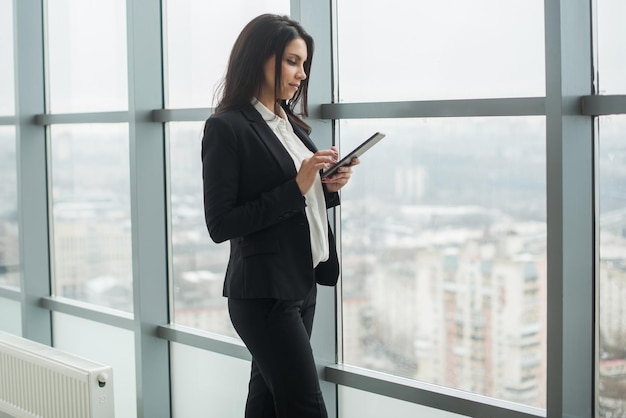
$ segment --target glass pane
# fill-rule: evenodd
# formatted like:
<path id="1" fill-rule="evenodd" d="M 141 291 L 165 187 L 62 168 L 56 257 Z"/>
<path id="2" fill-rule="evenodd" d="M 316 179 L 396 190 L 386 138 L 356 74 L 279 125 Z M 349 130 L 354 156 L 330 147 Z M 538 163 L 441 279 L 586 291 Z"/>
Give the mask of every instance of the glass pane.
<path id="1" fill-rule="evenodd" d="M 600 378 L 598 398 L 601 417 L 612 417 L 623 416 L 626 412 L 626 246 L 626 116 L 600 117 L 599 164 L 600 182 L 600 258 L 599 281 L 600 326 L 599 374 Z"/>
<path id="2" fill-rule="evenodd" d="M 18 208 L 18 194 L 16 145 L 15 126 L 0 126 L 0 180 L 0 225 L 0 285 L 15 287 L 20 287 L 19 262 Z"/>
<path id="3" fill-rule="evenodd" d="M 367 392 L 343 386 L 338 386 L 339 404 L 339 417 L 344 418 L 370 418 L 393 417 L 416 417 L 439 418 L 460 418 L 463 416 L 452 413 L 436 409 Z"/>
<path id="4" fill-rule="evenodd" d="M 597 0 L 598 24 L 597 30 L 598 42 L 598 69 L 600 94 L 626 94 L 626 77 L 623 76 L 626 72 L 626 43 L 622 40 L 626 39 L 626 28 L 623 24 L 623 20 L 626 15 L 626 2 L 622 0 Z"/>
<path id="5" fill-rule="evenodd" d="M 350 183 L 342 192 L 341 217 L 342 249 L 343 361 L 348 364 L 532 406 L 545 407 L 546 235 L 545 122 L 543 117 L 508 117 L 504 118 L 457 118 L 347 121 L 340 123 L 340 147 L 347 151 L 378 129 L 388 136 L 362 157 Z"/>
<path id="6" fill-rule="evenodd" d="M 0 0 L 0 61 L 3 65 L 0 65 L 0 115 L 15 115 L 14 78 L 14 56 L 13 13 L 13 0 Z"/>
<path id="7" fill-rule="evenodd" d="M 125 311 L 132 311 L 132 265 L 130 205 L 129 154 L 128 126 L 124 124 L 103 124 L 99 125 L 53 125 L 50 129 L 52 170 L 53 242 L 55 294 L 61 296 Z"/>
<path id="8" fill-rule="evenodd" d="M 229 243 L 216 244 L 211 241 L 206 226 L 204 216 L 200 149 L 203 123 L 168 123 L 170 147 L 170 183 L 172 268 L 174 284 L 174 323 L 234 337 L 238 336 L 231 324 L 227 308 L 227 300 L 222 296 L 223 282 L 229 255 Z"/>
<path id="9" fill-rule="evenodd" d="M 116 327 L 56 312 L 52 312 L 54 347 L 84 358 L 113 367 L 114 374 L 113 378 L 114 384 L 114 405 L 116 417 L 133 417 L 137 416 L 134 337 L 133 332 Z"/>
<path id="10" fill-rule="evenodd" d="M 167 108 L 212 107 L 214 91 L 224 74 L 232 45 L 242 28 L 253 18 L 262 13 L 289 14 L 290 0 L 257 0 L 253 1 L 237 0 L 177 0 L 168 2 L 164 14 L 166 21 L 166 34 L 165 39 L 167 50 L 166 58 L 167 100 Z"/>
<path id="11" fill-rule="evenodd" d="M 539 0 L 436 0 L 386 0 L 343 0 L 337 2 L 337 22 L 339 102 L 446 99 L 461 98 L 509 97 L 545 96 L 544 57 L 544 2 Z"/>
<path id="12" fill-rule="evenodd" d="M 19 336 L 22 336 L 21 306 L 20 302 L 0 297 L 0 330 L 6 332 Z"/>
<path id="13" fill-rule="evenodd" d="M 49 90 L 49 113 L 66 113 L 123 110 L 128 109 L 126 6 L 126 0 L 47 0 L 47 55 Z"/>
<path id="14" fill-rule="evenodd" d="M 177 418 L 204 418 L 208 416 L 224 418 L 238 418 L 243 417 L 247 395 L 251 362 L 171 342 L 171 374 L 172 396 L 172 417 Z"/>

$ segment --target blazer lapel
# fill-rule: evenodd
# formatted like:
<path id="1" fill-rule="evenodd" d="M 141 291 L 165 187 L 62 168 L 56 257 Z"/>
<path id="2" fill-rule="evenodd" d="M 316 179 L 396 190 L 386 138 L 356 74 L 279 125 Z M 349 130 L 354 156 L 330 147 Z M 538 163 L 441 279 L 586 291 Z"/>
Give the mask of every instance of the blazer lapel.
<path id="1" fill-rule="evenodd" d="M 291 123 L 291 120 L 290 123 L 292 125 L 293 129 L 296 134 L 310 151 L 314 153 L 318 150 L 316 146 L 309 137 L 307 133 L 297 125 L 295 123 Z"/>
<path id="2" fill-rule="evenodd" d="M 249 121 L 252 128 L 257 134 L 260 139 L 267 147 L 275 158 L 286 178 L 293 178 L 298 173 L 291 157 L 278 138 L 256 110 L 252 104 L 247 104 L 241 111 L 246 119 Z"/>

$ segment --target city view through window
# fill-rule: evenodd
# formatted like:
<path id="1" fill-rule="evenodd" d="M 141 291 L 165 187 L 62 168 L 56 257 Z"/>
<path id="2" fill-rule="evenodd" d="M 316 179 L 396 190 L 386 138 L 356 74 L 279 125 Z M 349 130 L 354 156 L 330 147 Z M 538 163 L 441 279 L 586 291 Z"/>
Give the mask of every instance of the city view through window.
<path id="1" fill-rule="evenodd" d="M 351 364 L 541 407 L 545 399 L 545 162 L 542 118 L 422 120 L 343 122 L 340 129 L 343 149 L 350 149 L 376 128 L 385 131 L 388 137 L 363 157 L 350 185 L 342 192 L 341 219 L 341 246 L 343 273 L 343 361 Z M 103 286 L 116 297 L 103 297 L 98 303 L 127 311 L 132 305 L 130 233 L 123 173 L 127 163 L 110 145 L 98 150 L 96 159 L 75 148 L 59 134 L 53 156 L 54 196 L 66 196 L 54 199 L 56 278 L 59 295 L 75 298 L 87 294 L 81 286 Z M 202 123 L 184 123 L 171 125 L 172 239 L 177 323 L 234 337 L 221 292 L 228 244 L 214 245 L 207 237 L 201 206 L 200 160 L 197 156 Z M 625 178 L 626 147 L 623 140 L 623 118 L 608 119 L 601 139 L 601 323 L 602 359 L 600 363 L 602 406 L 613 409 L 625 399 L 621 369 L 624 359 L 624 314 L 626 246 L 626 206 L 622 195 Z M 107 134 L 107 141 L 125 149 L 126 132 L 123 126 Z M 87 169 L 100 172 L 100 182 L 110 188 L 90 187 L 83 174 Z M 3 248 L 17 249 L 17 234 L 3 234 Z M 88 190 L 92 200 L 76 199 L 77 192 Z M 102 242 L 94 250 L 87 242 L 100 235 Z M 104 260 L 115 260 L 104 280 Z M 97 218 L 91 229 L 84 226 L 91 215 Z M 116 217 L 97 217 L 98 209 Z M 61 175 L 60 168 L 75 175 Z M 3 172 L 12 166 L 3 164 Z"/>
<path id="2" fill-rule="evenodd" d="M 0 285 L 19 287 L 19 243 L 18 239 L 17 184 L 16 150 L 15 131 L 14 127 L 0 127 L 0 176 L 3 180 L 0 184 Z"/>
<path id="3" fill-rule="evenodd" d="M 449 120 L 414 120 L 343 122 L 340 129 L 343 149 L 350 149 L 376 128 L 385 131 L 388 137 L 362 158 L 362 165 L 356 168 L 352 183 L 342 192 L 341 223 L 343 346 L 343 362 L 535 406 L 545 406 L 546 254 L 544 118 L 468 119 Z M 172 248 L 176 323 L 235 337 L 221 293 L 229 246 L 212 244 L 206 233 L 201 202 L 200 160 L 197 154 L 202 123 L 171 124 L 171 162 Z M 626 151 L 616 126 L 605 133 L 601 155 L 602 206 L 601 287 L 601 327 L 605 361 L 600 362 L 607 401 L 625 398 L 618 375 L 624 336 L 624 280 L 626 208 L 618 192 L 624 179 L 623 167 Z M 96 274 L 88 254 L 98 254 L 120 266 L 130 266 L 131 250 L 120 250 L 120 235 L 129 238 L 128 219 L 121 216 L 109 222 L 100 217 L 96 224 L 108 234 L 98 251 L 85 252 L 86 245 L 79 242 L 92 235 L 74 211 L 71 221 L 77 244 L 70 263 L 73 272 L 57 269 L 57 289 L 68 298 L 81 294 L 77 281 L 91 287 L 106 284 L 115 297 L 102 297 L 100 303 L 125 310 L 133 304 L 129 269 L 115 280 Z M 102 179 L 113 179 L 121 168 L 119 153 L 99 153 L 97 159 L 74 159 L 74 173 L 82 169 L 102 170 Z M 83 218 L 97 208 L 65 200 L 55 203 L 57 244 L 61 241 L 62 210 L 82 208 Z M 126 213 L 124 199 L 111 199 L 111 192 L 119 186 L 91 195 L 111 213 Z M 55 195 L 71 195 L 70 190 L 59 190 L 64 183 L 55 182 Z M 68 247 L 56 248 L 58 264 L 70 255 L 59 256 Z"/>
<path id="4" fill-rule="evenodd" d="M 609 116 L 600 118 L 599 158 L 599 170 L 600 228 L 599 251 L 600 265 L 597 273 L 599 294 L 599 378 L 598 397 L 601 416 L 609 418 L 626 415 L 626 308 L 625 304 L 626 298 L 626 116 Z"/>
<path id="5" fill-rule="evenodd" d="M 345 363 L 537 407 L 545 407 L 546 238 L 544 118 L 455 118 L 442 120 L 347 121 L 341 123 L 342 146 L 350 149 L 369 130 L 378 127 L 389 135 L 355 170 L 353 181 L 342 195 L 341 217 L 343 282 L 343 359 Z"/>

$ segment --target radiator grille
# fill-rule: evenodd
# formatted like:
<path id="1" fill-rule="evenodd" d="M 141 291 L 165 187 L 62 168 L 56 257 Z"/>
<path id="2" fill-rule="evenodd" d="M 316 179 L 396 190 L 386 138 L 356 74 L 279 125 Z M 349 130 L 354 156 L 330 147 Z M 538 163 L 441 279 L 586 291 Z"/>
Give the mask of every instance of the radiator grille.
<path id="1" fill-rule="evenodd" d="M 100 388 L 97 380 L 101 373 L 106 373 L 108 377 L 112 377 L 110 368 L 57 351 L 49 347 L 11 336 L 12 341 L 7 343 L 7 336 L 0 334 L 0 410 L 21 418 L 39 417 L 44 418 L 84 418 L 113 416 L 113 414 L 98 413 L 98 403 L 108 407 L 104 409 L 112 411 L 112 399 L 111 382 L 107 382 L 108 387 Z"/>

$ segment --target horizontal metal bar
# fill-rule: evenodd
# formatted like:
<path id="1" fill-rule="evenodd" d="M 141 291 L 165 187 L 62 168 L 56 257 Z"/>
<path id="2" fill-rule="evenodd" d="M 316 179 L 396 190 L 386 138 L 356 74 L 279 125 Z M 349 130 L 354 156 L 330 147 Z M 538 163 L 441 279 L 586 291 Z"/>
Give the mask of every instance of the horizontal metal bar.
<path id="1" fill-rule="evenodd" d="M 15 125 L 17 122 L 17 117 L 15 116 L 0 116 L 0 125 Z"/>
<path id="2" fill-rule="evenodd" d="M 162 109 L 152 110 L 151 119 L 154 122 L 166 123 L 167 122 L 190 121 L 204 121 L 213 113 L 214 109 L 212 108 L 194 108 L 190 109 Z"/>
<path id="3" fill-rule="evenodd" d="M 378 102 L 356 103 L 338 103 L 324 104 L 320 105 L 322 119 L 398 118 L 466 117 L 495 116 L 528 116 L 545 114 L 545 98 L 541 97 L 525 98 L 477 99 L 421 101 Z M 116 112 L 57 114 L 41 114 L 35 116 L 35 124 L 42 125 L 77 123 L 129 123 L 130 113 L 126 111 Z M 626 95 L 590 95 L 581 98 L 582 115 L 591 115 L 626 114 Z M 161 123 L 183 121 L 204 121 L 214 112 L 214 108 L 190 108 L 188 109 L 156 109 L 151 111 L 149 121 Z M 14 125 L 18 119 L 14 116 L 1 116 L 0 125 Z"/>
<path id="4" fill-rule="evenodd" d="M 244 360 L 251 361 L 251 356 L 248 350 L 242 342 L 238 339 L 178 325 L 171 324 L 169 325 L 159 326 L 157 333 L 159 337 L 170 341 L 179 343 Z"/>
<path id="5" fill-rule="evenodd" d="M 595 116 L 615 114 L 626 114 L 626 95 L 592 95 L 588 96 L 583 96 L 581 102 L 582 114 Z"/>
<path id="6" fill-rule="evenodd" d="M 59 312 L 89 320 L 102 323 L 132 331 L 134 330 L 134 325 L 133 314 L 99 306 L 61 297 L 45 297 L 40 299 L 40 306 L 55 312 Z"/>
<path id="7" fill-rule="evenodd" d="M 43 126 L 55 124 L 78 124 L 101 123 L 128 123 L 130 120 L 130 112 L 126 111 L 120 111 L 116 112 L 103 112 L 81 113 L 55 114 L 39 114 L 35 116 L 34 123 L 37 125 Z"/>
<path id="8" fill-rule="evenodd" d="M 17 301 L 19 302 L 21 300 L 21 296 L 20 289 L 15 287 L 10 287 L 2 285 L 0 287 L 0 298 L 2 298 Z"/>
<path id="9" fill-rule="evenodd" d="M 497 116 L 518 116 L 545 115 L 545 97 L 532 97 L 530 98 L 481 99 L 455 100 L 423 101 L 389 102 L 347 103 L 321 104 L 321 119 L 328 119 L 391 118 L 419 118 Z"/>
<path id="10" fill-rule="evenodd" d="M 345 365 L 333 365 L 325 367 L 324 380 L 346 386 L 393 398 L 469 416 L 496 416 L 504 418 L 524 418 L 545 417 L 545 410 L 535 408 L 443 387 L 429 384 Z M 170 324 L 158 327 L 157 334 L 160 338 L 232 357 L 250 361 L 251 355 L 243 343 L 238 339 L 179 325 Z"/>
<path id="11" fill-rule="evenodd" d="M 351 366 L 343 365 L 332 365 L 325 368 L 325 380 L 341 385 L 369 392 L 466 416 L 479 417 L 517 418 L 546 417 L 546 411 L 542 409 L 518 404 L 458 390 L 421 382 Z"/>

